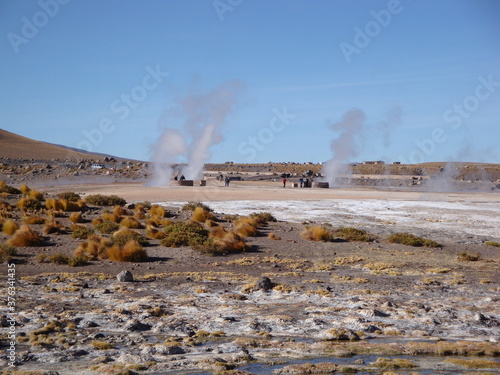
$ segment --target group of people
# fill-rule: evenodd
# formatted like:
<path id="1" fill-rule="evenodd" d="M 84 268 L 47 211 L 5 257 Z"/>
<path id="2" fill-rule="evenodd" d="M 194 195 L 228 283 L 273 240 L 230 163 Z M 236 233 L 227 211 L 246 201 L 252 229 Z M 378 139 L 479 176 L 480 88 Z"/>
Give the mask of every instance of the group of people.
<path id="1" fill-rule="evenodd" d="M 230 183 L 230 178 L 227 176 L 224 177 L 221 173 L 218 177 L 217 175 L 217 180 L 220 181 L 224 181 L 224 186 L 228 187 Z"/>

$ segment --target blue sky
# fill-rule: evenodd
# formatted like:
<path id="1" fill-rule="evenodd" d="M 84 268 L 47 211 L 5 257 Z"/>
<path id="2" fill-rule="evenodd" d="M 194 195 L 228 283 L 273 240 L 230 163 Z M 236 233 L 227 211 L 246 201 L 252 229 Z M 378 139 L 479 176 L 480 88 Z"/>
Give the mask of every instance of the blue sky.
<path id="1" fill-rule="evenodd" d="M 0 128 L 39 140 L 142 160 L 151 160 L 151 148 L 166 126 L 182 130 L 182 123 L 172 108 L 179 99 L 190 93 L 205 94 L 235 79 L 244 86 L 221 127 L 224 140 L 211 148 L 210 162 L 326 161 L 336 153 L 329 146 L 340 133 L 330 125 L 340 122 L 347 110 L 358 109 L 365 113 L 363 131 L 353 136 L 355 152 L 349 161 L 378 160 L 411 162 L 460 160 L 500 163 L 500 5 L 497 0 L 416 1 L 288 0 L 128 0 L 1 0 L 0 5 L 0 97 L 1 107 Z"/>

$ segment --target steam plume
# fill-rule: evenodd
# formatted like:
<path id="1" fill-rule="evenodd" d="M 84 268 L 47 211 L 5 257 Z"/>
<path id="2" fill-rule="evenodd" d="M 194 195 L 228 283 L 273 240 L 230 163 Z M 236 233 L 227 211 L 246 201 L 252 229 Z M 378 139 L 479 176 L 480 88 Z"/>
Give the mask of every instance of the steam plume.
<path id="1" fill-rule="evenodd" d="M 358 154 L 360 145 L 359 142 L 362 138 L 365 126 L 364 122 L 366 117 L 363 111 L 359 109 L 356 109 L 346 112 L 340 122 L 330 125 L 330 129 L 340 134 L 331 142 L 331 150 L 333 155 L 331 159 L 324 163 L 323 170 L 323 174 L 326 175 L 326 179 L 330 184 L 330 186 L 335 186 L 339 184 L 337 180 L 340 175 L 348 172 L 348 168 L 347 164 L 349 160 Z"/>
<path id="2" fill-rule="evenodd" d="M 181 155 L 187 157 L 188 165 L 182 171 L 186 179 L 202 179 L 204 165 L 209 159 L 211 155 L 210 148 L 223 141 L 222 130 L 225 125 L 228 116 L 236 104 L 239 95 L 245 87 L 241 81 L 234 80 L 223 84 L 206 94 L 191 93 L 177 99 L 169 114 L 181 121 L 180 131 L 167 128 L 162 136 L 153 147 L 153 152 L 155 165 L 159 163 L 170 164 L 175 163 Z M 164 167 L 155 167 L 155 174 L 153 181 L 157 183 L 161 181 L 161 185 L 168 185 L 172 172 Z M 164 180 L 167 174 L 169 179 Z M 157 176 L 158 171 L 162 177 Z M 167 159 L 162 159 L 164 155 Z"/>

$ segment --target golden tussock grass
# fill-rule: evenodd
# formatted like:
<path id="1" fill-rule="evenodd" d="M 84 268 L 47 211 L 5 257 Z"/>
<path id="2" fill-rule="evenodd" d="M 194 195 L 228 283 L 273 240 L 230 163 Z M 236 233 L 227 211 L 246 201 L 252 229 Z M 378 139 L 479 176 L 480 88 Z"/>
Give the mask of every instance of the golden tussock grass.
<path id="1" fill-rule="evenodd" d="M 123 207 L 119 205 L 115 205 L 113 209 L 113 214 L 114 214 L 118 216 L 122 216 L 129 215 L 129 212 Z"/>
<path id="2" fill-rule="evenodd" d="M 0 219 L 5 219 L 13 217 L 11 216 L 13 215 L 9 212 L 5 210 L 0 210 Z"/>
<path id="3" fill-rule="evenodd" d="M 159 205 L 152 205 L 149 211 L 149 215 L 153 217 L 157 217 L 162 218 L 167 216 L 167 210 L 163 207 Z"/>
<path id="4" fill-rule="evenodd" d="M 170 219 L 166 218 L 153 217 L 146 220 L 146 225 L 148 225 L 155 228 L 168 226 L 172 224 L 172 222 Z"/>
<path id="5" fill-rule="evenodd" d="M 328 242 L 333 240 L 333 236 L 332 231 L 328 228 L 322 225 L 316 225 L 314 226 L 307 227 L 300 233 L 301 237 L 307 240 L 312 241 L 319 241 Z"/>
<path id="6" fill-rule="evenodd" d="M 61 234 L 66 232 L 66 228 L 61 224 L 55 220 L 53 218 L 52 220 L 48 220 L 45 224 L 43 229 L 43 233 L 47 235 L 50 234 Z"/>
<path id="7" fill-rule="evenodd" d="M 59 202 L 62 207 L 62 210 L 68 212 L 80 211 L 84 206 L 85 208 L 85 203 L 82 201 L 75 202 L 64 199 L 60 199 Z"/>
<path id="8" fill-rule="evenodd" d="M 192 215 L 191 220 L 195 222 L 202 223 L 206 222 L 208 220 L 214 220 L 215 216 L 211 212 L 207 210 L 202 207 L 195 207 L 195 208 Z"/>
<path id="9" fill-rule="evenodd" d="M 260 234 L 257 228 L 258 228 L 258 223 L 255 219 L 248 217 L 243 217 L 236 219 L 234 222 L 235 232 L 241 236 L 246 237 L 254 237 L 259 235 Z"/>
<path id="10" fill-rule="evenodd" d="M 20 247 L 37 246 L 42 246 L 44 243 L 44 238 L 40 234 L 36 232 L 30 227 L 24 224 L 20 229 L 18 229 L 8 241 L 9 245 Z"/>
<path id="11" fill-rule="evenodd" d="M 70 214 L 69 219 L 72 223 L 84 223 L 85 220 L 84 220 L 82 215 L 81 212 L 74 212 Z"/>
<path id="12" fill-rule="evenodd" d="M 11 236 L 19 229 L 19 225 L 13 220 L 12 219 L 9 219 L 5 220 L 2 226 L 2 232 L 6 235 Z"/>
<path id="13" fill-rule="evenodd" d="M 19 199 L 17 203 L 16 202 L 17 207 L 23 210 L 39 210 L 43 207 L 39 200 L 27 197 L 22 197 L 24 198 Z"/>
<path id="14" fill-rule="evenodd" d="M 30 193 L 31 189 L 24 183 L 21 183 L 19 189 L 20 190 L 22 194 L 26 195 Z"/>
<path id="15" fill-rule="evenodd" d="M 166 237 L 165 233 L 159 230 L 154 227 L 148 225 L 146 229 L 146 236 L 151 239 L 162 239 Z"/>
<path id="16" fill-rule="evenodd" d="M 218 238 L 221 239 L 225 236 L 227 232 L 225 228 L 223 226 L 219 225 L 214 227 L 210 230 L 210 237 L 214 238 Z"/>
<path id="17" fill-rule="evenodd" d="M 136 229 L 140 229 L 143 228 L 143 227 L 139 220 L 131 216 L 127 216 L 120 221 L 120 226 L 128 228 Z"/>
<path id="18" fill-rule="evenodd" d="M 92 259 L 103 259 L 107 258 L 107 249 L 111 247 L 112 245 L 111 241 L 107 238 L 95 235 L 93 235 L 88 237 L 86 241 L 79 244 L 77 248 L 74 252 L 74 256 L 79 256 L 81 257 L 86 256 Z"/>
<path id="19" fill-rule="evenodd" d="M 47 198 L 45 201 L 45 207 L 50 210 L 54 210 L 56 211 L 63 210 L 63 206 L 59 200 L 55 198 Z"/>
<path id="20" fill-rule="evenodd" d="M 35 216 L 25 216 L 22 218 L 22 222 L 25 224 L 44 224 L 45 222 L 45 218 L 39 216 L 33 215 Z"/>
<path id="21" fill-rule="evenodd" d="M 139 243 L 135 240 L 130 240 L 122 247 L 115 245 L 111 247 L 107 250 L 107 255 L 109 259 L 113 261 L 126 262 L 142 262 L 148 259 L 147 253 Z"/>
<path id="22" fill-rule="evenodd" d="M 27 195 L 29 198 L 34 199 L 40 201 L 44 200 L 44 194 L 38 191 L 34 190 L 30 190 L 28 194 Z"/>
<path id="23" fill-rule="evenodd" d="M 249 250 L 249 246 L 245 243 L 241 236 L 234 231 L 227 231 L 222 238 L 213 238 L 214 243 L 222 246 L 223 250 L 230 253 L 233 252 L 243 252 Z"/>
<path id="24" fill-rule="evenodd" d="M 120 222 L 122 219 L 122 217 L 113 213 L 108 212 L 104 212 L 101 216 L 103 220 L 112 221 L 110 222 L 120 223 Z"/>

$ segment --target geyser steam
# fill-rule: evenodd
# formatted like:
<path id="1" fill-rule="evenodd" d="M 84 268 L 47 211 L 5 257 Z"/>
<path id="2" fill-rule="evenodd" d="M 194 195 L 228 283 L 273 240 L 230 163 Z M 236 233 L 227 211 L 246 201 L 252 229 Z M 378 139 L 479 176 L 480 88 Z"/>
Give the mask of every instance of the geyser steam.
<path id="1" fill-rule="evenodd" d="M 323 173 L 331 186 L 338 186 L 337 180 L 341 175 L 349 172 L 347 164 L 351 158 L 355 157 L 359 152 L 359 142 L 364 132 L 365 125 L 364 122 L 366 117 L 363 111 L 359 109 L 354 109 L 345 113 L 340 121 L 330 125 L 330 129 L 338 133 L 338 137 L 333 140 L 330 147 L 333 155 L 331 159 L 324 163 L 323 168 Z"/>
<path id="2" fill-rule="evenodd" d="M 178 162 L 181 155 L 186 157 L 188 164 L 182 171 L 186 179 L 194 180 L 202 178 L 204 165 L 211 156 L 210 148 L 223 141 L 222 130 L 230 113 L 234 107 L 240 94 L 245 87 L 239 80 L 233 80 L 218 87 L 206 94 L 192 93 L 177 99 L 170 113 L 176 115 L 181 122 L 180 131 L 166 127 L 162 135 L 152 147 L 153 161 L 155 165 L 153 178 L 151 184 L 156 185 L 168 185 L 173 172 L 170 165 Z M 165 165 L 169 165 L 168 169 Z"/>

